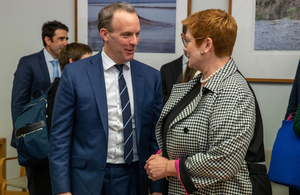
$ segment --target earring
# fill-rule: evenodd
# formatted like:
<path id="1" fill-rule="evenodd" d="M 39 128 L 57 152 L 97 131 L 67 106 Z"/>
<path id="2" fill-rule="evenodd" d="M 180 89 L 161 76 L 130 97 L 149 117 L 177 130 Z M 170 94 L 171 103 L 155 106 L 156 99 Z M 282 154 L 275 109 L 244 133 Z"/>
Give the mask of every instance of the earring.
<path id="1" fill-rule="evenodd" d="M 202 55 L 204 55 L 204 52 L 202 51 L 199 53 Z"/>

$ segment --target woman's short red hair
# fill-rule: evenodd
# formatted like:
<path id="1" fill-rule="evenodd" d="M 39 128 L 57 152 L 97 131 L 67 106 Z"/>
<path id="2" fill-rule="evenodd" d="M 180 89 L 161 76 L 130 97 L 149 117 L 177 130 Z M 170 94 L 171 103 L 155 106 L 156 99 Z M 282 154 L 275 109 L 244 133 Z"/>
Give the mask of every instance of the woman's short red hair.
<path id="1" fill-rule="evenodd" d="M 187 26 L 188 29 L 194 38 L 203 37 L 208 37 L 212 39 L 215 53 L 217 57 L 231 56 L 236 39 L 237 35 L 237 25 L 235 19 L 230 15 L 226 11 L 218 9 L 208 9 L 202 11 L 196 12 L 188 17 L 182 21 L 182 24 Z M 196 45 L 200 46 L 204 40 L 196 40 Z"/>

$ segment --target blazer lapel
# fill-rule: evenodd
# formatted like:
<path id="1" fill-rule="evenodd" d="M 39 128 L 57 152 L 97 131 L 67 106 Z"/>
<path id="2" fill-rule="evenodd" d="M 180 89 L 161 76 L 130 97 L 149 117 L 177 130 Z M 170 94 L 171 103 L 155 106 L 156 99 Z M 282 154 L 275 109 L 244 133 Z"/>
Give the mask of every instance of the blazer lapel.
<path id="1" fill-rule="evenodd" d="M 200 78 L 199 75 L 191 81 L 187 83 L 183 83 L 174 85 L 172 92 L 170 96 L 171 101 L 168 102 L 168 105 L 164 106 L 167 108 L 163 110 L 161 118 L 166 116 L 179 102 L 183 99 L 194 86 Z M 174 119 L 170 125 L 170 127 L 176 123 L 177 122 L 188 116 L 189 114 L 193 112 L 196 107 L 202 96 L 202 92 L 200 89 L 200 92 L 194 100 L 188 104 L 188 106 L 182 110 L 178 116 Z"/>
<path id="2" fill-rule="evenodd" d="M 140 63 L 134 60 L 133 59 L 130 63 L 131 74 L 132 80 L 133 89 L 134 103 L 134 111 L 135 127 L 137 142 L 137 147 L 139 147 L 140 136 L 141 132 L 141 124 L 142 108 L 144 100 L 144 90 L 145 80 L 143 74 L 140 70 Z"/>
<path id="3" fill-rule="evenodd" d="M 106 136 L 107 139 L 108 137 L 108 117 L 107 108 L 106 89 L 105 84 L 104 73 L 101 55 L 101 51 L 99 53 L 91 58 L 90 62 L 91 62 L 86 68 L 87 74 L 90 80 L 90 81 L 94 94 L 98 109 L 103 126 Z"/>
<path id="4" fill-rule="evenodd" d="M 177 80 L 176 78 L 175 84 L 178 80 L 179 76 L 183 73 L 182 64 L 182 60 L 183 56 L 182 56 L 177 60 L 176 60 L 174 68 L 174 72 L 176 76 Z"/>
<path id="5" fill-rule="evenodd" d="M 170 113 L 171 110 L 177 105 L 179 101 L 183 99 L 183 98 L 189 91 L 192 87 L 189 83 L 180 83 L 182 84 L 177 84 L 173 85 L 172 91 L 170 95 L 169 99 L 165 105 L 164 106 L 159 119 L 156 126 L 155 130 L 156 132 L 157 142 L 160 148 L 162 149 L 163 145 L 162 144 L 163 140 L 162 133 L 162 124 L 166 115 Z M 172 120 L 172 122 L 169 127 L 175 123 L 174 121 L 179 121 L 178 115 L 173 122 Z"/>
<path id="6" fill-rule="evenodd" d="M 200 89 L 200 92 L 193 101 L 189 103 L 187 107 L 183 109 L 183 111 L 174 119 L 170 125 L 170 127 L 179 121 L 186 117 L 191 113 L 192 113 L 198 104 L 198 103 L 200 100 L 202 96 L 202 92 Z"/>
<path id="7" fill-rule="evenodd" d="M 46 61 L 44 55 L 43 50 L 42 49 L 39 53 L 39 65 L 42 71 L 43 77 L 45 81 L 47 87 L 51 85 L 49 84 L 51 84 L 50 77 Z"/>

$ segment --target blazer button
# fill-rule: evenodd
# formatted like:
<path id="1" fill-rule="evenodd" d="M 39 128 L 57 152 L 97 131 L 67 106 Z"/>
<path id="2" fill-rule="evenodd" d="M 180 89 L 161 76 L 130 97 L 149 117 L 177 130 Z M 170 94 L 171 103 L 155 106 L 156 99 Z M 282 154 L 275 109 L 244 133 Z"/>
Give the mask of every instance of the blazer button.
<path id="1" fill-rule="evenodd" d="M 184 133 L 187 134 L 189 130 L 187 130 L 189 129 L 185 127 L 184 129 Z"/>
<path id="2" fill-rule="evenodd" d="M 105 148 L 107 148 L 107 144 L 105 144 Z"/>
<path id="3" fill-rule="evenodd" d="M 105 166 L 102 166 L 102 170 L 104 171 L 105 170 Z"/>

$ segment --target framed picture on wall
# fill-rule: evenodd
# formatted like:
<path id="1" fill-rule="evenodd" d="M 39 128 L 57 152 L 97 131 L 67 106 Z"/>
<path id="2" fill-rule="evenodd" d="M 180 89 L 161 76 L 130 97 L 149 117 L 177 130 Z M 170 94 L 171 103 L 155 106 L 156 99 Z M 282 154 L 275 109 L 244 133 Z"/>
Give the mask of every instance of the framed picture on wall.
<path id="1" fill-rule="evenodd" d="M 249 81 L 268 82 L 293 82 L 297 66 L 300 56 L 300 49 L 292 49 L 293 45 L 288 43 L 288 39 L 293 38 L 285 33 L 300 32 L 299 25 L 288 25 L 299 22 L 288 17 L 282 19 L 274 17 L 274 10 L 267 13 L 265 11 L 261 11 L 262 8 L 260 4 L 262 0 L 232 0 L 232 15 L 235 19 L 238 25 L 238 33 L 236 42 L 233 53 L 233 56 L 242 73 L 247 77 Z M 270 9 L 273 9 L 277 1 L 265 0 L 265 5 L 271 4 Z M 287 28 L 295 28 L 294 30 L 290 29 L 291 32 L 287 32 Z M 290 11 L 294 11 L 292 7 L 289 7 Z M 264 22 L 259 19 L 265 18 Z M 284 24 L 282 25 L 276 25 L 278 24 Z M 265 14 L 264 16 L 260 14 Z"/>
<path id="2" fill-rule="evenodd" d="M 135 59 L 136 59 L 159 69 L 161 65 L 178 57 L 183 54 L 182 45 L 180 34 L 182 30 L 181 21 L 187 17 L 188 0 L 126 0 L 136 8 L 138 17 L 140 18 L 141 29 L 140 38 L 135 55 Z M 75 15 L 76 41 L 87 44 L 92 48 L 93 52 L 99 52 L 102 48 L 104 46 L 97 27 L 97 19 L 99 11 L 104 7 L 109 4 L 117 0 L 75 0 Z"/>
<path id="3" fill-rule="evenodd" d="M 265 0 L 256 0 L 255 13 L 255 25 L 254 29 L 255 33 L 254 40 L 254 51 L 300 51 L 300 41 L 299 37 L 300 33 L 300 9 L 299 11 L 300 3 L 298 6 L 297 4 L 282 0 L 278 2 L 269 1 Z"/>

